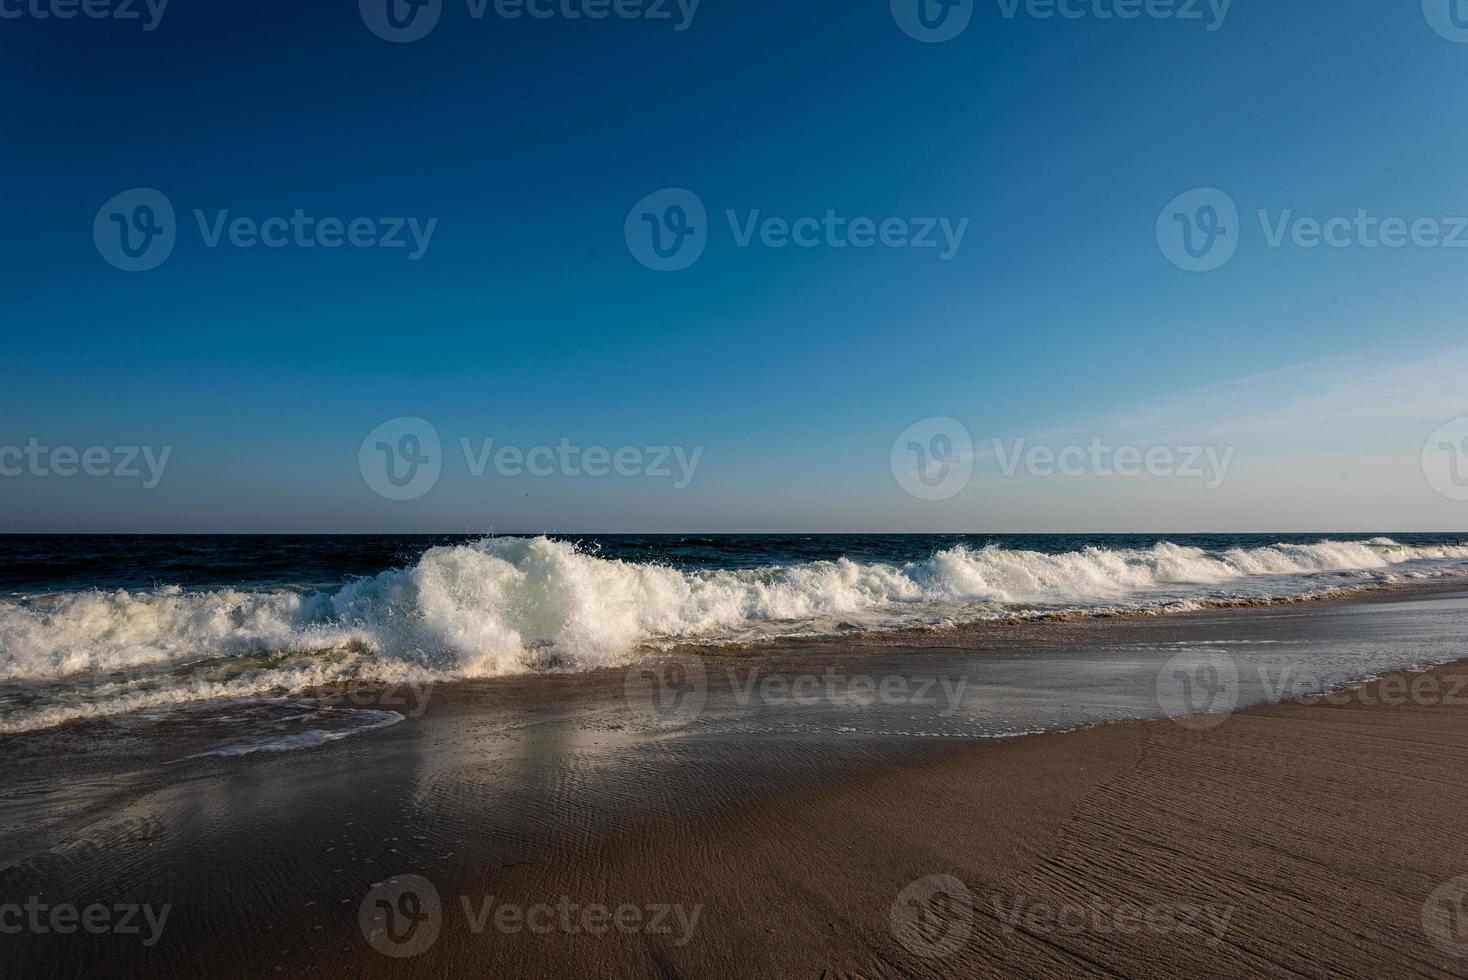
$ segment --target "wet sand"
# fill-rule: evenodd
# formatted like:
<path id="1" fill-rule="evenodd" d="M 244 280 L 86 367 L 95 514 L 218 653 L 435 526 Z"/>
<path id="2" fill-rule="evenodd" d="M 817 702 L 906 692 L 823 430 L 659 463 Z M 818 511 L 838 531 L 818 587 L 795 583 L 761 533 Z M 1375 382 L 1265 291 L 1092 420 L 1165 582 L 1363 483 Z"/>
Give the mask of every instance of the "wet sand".
<path id="1" fill-rule="evenodd" d="M 1109 667 L 1088 680 L 1099 718 L 1134 710 L 1127 663 L 1104 651 L 1212 641 L 1308 641 L 1320 656 L 1351 643 L 1419 645 L 1437 657 L 1461 640 L 1462 593 L 1438 586 L 1292 607 L 890 636 L 858 647 L 825 641 L 702 657 L 708 680 L 697 712 L 649 710 L 635 684 L 619 672 L 448 685 L 434 691 L 425 711 L 395 727 L 310 750 L 227 759 L 174 759 L 165 740 L 116 727 L 105 742 L 86 724 L 0 741 L 10 771 L 0 803 L 0 903 L 107 907 L 115 924 L 128 904 L 168 910 L 161 929 L 97 934 L 30 928 L 0 936 L 9 975 L 149 975 L 872 976 L 1129 975 L 1464 976 L 1468 917 L 1453 878 L 1468 874 L 1468 662 L 1384 678 L 1355 691 L 1196 719 L 1119 722 L 1063 733 L 1001 739 L 954 736 L 1007 694 L 993 691 L 955 716 L 897 703 L 854 713 L 845 698 L 741 706 L 728 690 L 756 670 L 778 677 L 830 668 L 882 677 L 951 677 L 994 656 L 1043 667 L 1056 652 L 1096 654 Z M 1044 702 L 1019 717 L 1051 717 Z"/>
<path id="2" fill-rule="evenodd" d="M 1347 705 L 1297 704 L 1251 710 L 1213 731 L 1193 732 L 1168 722 L 1128 724 L 944 750 L 898 768 L 865 770 L 825 788 L 783 793 L 692 823 L 652 819 L 574 861 L 509 869 L 474 884 L 499 896 L 595 895 L 602 902 L 703 904 L 697 932 L 686 946 L 639 937 L 473 935 L 465 917 L 446 911 L 439 944 L 421 958 L 435 973 L 472 971 L 488 959 L 510 975 L 845 976 L 1463 976 L 1468 962 L 1432 945 L 1422 917 L 1432 891 L 1468 869 L 1463 823 L 1468 801 L 1468 695 L 1449 705 L 1372 705 L 1375 687 Z M 344 954 L 341 967 L 374 976 L 391 972 L 386 962 Z M 1445 690 L 1468 681 L 1468 667 L 1432 671 Z M 1462 920 L 1446 923 L 1462 952 L 1468 954 Z"/>

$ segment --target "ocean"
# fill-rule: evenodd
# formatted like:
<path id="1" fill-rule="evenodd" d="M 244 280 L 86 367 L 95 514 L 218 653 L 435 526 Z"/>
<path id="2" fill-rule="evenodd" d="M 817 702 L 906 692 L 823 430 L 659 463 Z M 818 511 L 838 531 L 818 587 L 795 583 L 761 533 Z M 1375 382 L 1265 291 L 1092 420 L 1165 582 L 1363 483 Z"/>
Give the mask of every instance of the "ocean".
<path id="1" fill-rule="evenodd" d="M 1468 534 L 1012 535 L 995 534 L 821 535 L 323 536 L 2 536 L 0 552 L 0 735 L 99 720 L 156 724 L 179 718 L 278 722 L 305 711 L 318 721 L 321 693 L 342 685 L 448 683 L 461 679 L 627 667 L 640 657 L 681 644 L 764 646 L 790 637 L 852 637 L 905 628 L 944 629 L 973 621 L 1057 614 L 1168 613 L 1221 603 L 1257 603 L 1468 573 Z M 302 728 L 302 747 L 402 720 L 401 713 L 357 707 Z"/>

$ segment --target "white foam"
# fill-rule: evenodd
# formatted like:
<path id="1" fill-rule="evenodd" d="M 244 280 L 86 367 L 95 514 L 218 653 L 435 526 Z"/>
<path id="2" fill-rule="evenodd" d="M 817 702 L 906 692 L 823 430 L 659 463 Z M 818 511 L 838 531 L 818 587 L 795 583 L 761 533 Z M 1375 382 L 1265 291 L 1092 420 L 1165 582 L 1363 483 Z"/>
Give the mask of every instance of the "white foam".
<path id="1" fill-rule="evenodd" d="M 268 753 L 291 751 L 317 747 L 358 734 L 396 725 L 404 720 L 404 716 L 394 711 L 353 711 L 353 716 L 358 718 L 358 723 L 349 728 L 333 730 L 309 729 L 293 734 L 273 736 L 259 736 L 239 739 L 205 752 L 197 753 L 189 758 L 212 756 L 228 758 L 263 752 Z"/>
<path id="2" fill-rule="evenodd" d="M 1362 578 L 1408 561 L 1463 572 L 1468 546 L 1409 547 L 1387 540 L 1285 544 L 1215 553 L 1165 542 L 1146 549 L 1089 548 L 1061 554 L 958 546 L 905 565 L 834 560 L 751 570 L 692 571 L 601 558 L 564 542 L 543 538 L 496 538 L 430 549 L 415 564 L 350 583 L 335 593 L 209 591 L 95 592 L 0 603 L 0 681 L 90 683 L 95 689 L 84 702 L 36 706 L 23 719 L 0 717 L 0 733 L 200 699 L 298 690 L 348 678 L 395 681 L 583 668 L 622 663 L 643 644 L 757 639 L 783 633 L 938 624 L 1053 609 L 1180 609 L 1241 584 L 1297 594 L 1321 587 L 1318 573 L 1356 572 Z M 198 660 L 292 653 L 224 682 L 193 678 L 164 688 L 114 689 L 96 680 L 115 672 L 187 664 Z M 313 662 L 310 651 L 346 651 Z M 1293 576 L 1283 584 L 1264 577 Z"/>
<path id="3" fill-rule="evenodd" d="M 52 727 L 74 721 L 171 708 L 204 700 L 247 699 L 303 693 L 325 692 L 350 676 L 380 683 L 400 683 L 415 673 L 388 662 L 357 671 L 343 661 L 294 667 L 252 670 L 230 679 L 211 680 L 212 671 L 184 672 L 182 676 L 154 673 L 141 674 L 135 679 L 117 679 L 112 673 L 85 678 L 79 696 L 62 698 L 60 702 L 0 716 L 0 734 L 10 734 Z"/>

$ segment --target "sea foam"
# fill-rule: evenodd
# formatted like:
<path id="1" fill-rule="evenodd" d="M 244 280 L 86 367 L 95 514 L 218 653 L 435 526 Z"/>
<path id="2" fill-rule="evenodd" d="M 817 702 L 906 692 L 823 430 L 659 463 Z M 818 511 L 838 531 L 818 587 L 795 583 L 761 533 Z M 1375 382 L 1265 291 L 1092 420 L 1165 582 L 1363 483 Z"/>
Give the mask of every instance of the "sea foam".
<path id="1" fill-rule="evenodd" d="M 1088 548 L 1059 554 L 960 545 L 904 565 L 842 559 L 744 570 L 694 570 L 608 559 L 558 539 L 503 537 L 429 549 L 415 564 L 348 582 L 335 592 L 158 590 L 72 593 L 0 602 L 0 682 L 50 682 L 223 658 L 264 658 L 256 667 L 226 684 L 136 695 L 134 708 L 172 698 L 224 696 L 328 682 L 336 671 L 396 681 L 408 676 L 474 677 L 542 670 L 580 669 L 624 663 L 641 647 L 679 641 L 714 642 L 750 641 L 788 634 L 880 629 L 1049 611 L 1160 608 L 1219 597 L 1289 595 L 1381 580 L 1383 572 L 1411 562 L 1423 575 L 1467 570 L 1468 544 L 1414 548 L 1381 537 L 1367 542 L 1325 541 L 1213 552 L 1162 542 L 1145 549 Z M 128 703 L 128 691 L 98 691 L 98 702 Z M 324 651 L 342 652 L 336 660 L 299 657 Z M 110 710 L 95 704 L 74 711 Z"/>

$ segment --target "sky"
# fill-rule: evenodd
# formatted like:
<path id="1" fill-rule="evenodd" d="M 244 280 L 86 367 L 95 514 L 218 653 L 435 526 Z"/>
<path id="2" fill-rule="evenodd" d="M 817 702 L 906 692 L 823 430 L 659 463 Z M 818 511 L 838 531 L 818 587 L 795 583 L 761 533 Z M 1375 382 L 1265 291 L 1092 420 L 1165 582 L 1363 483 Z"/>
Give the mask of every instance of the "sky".
<path id="1" fill-rule="evenodd" d="M 837 0 L 467 0 L 214 3 L 98 0 L 75 18 L 66 0 L 0 0 L 0 142 L 4 383 L 0 388 L 0 531 L 303 532 L 1468 530 L 1468 276 L 1468 196 L 1463 187 L 1468 38 L 1448 2 L 1017 0 Z"/>

